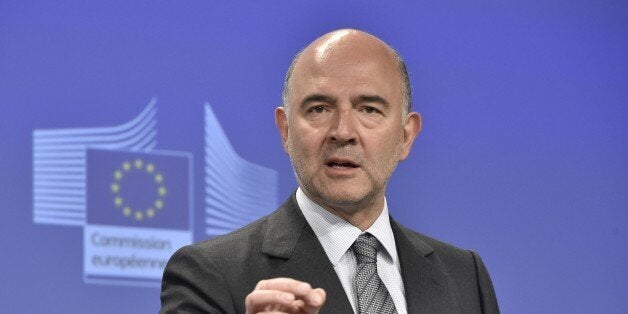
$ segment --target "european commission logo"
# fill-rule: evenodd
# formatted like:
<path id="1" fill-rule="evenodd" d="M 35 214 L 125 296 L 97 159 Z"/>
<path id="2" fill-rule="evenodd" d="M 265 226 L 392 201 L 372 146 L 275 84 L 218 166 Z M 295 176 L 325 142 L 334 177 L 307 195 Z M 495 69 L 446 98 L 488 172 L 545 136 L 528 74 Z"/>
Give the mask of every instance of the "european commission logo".
<path id="1" fill-rule="evenodd" d="M 192 241 L 191 180 L 191 157 L 187 153 L 160 151 L 141 152 L 114 150 L 87 149 L 87 223 L 84 228 L 84 274 L 87 281 L 123 281 L 137 283 L 158 283 L 168 258 L 178 248 Z"/>
<path id="2" fill-rule="evenodd" d="M 192 153 L 156 149 L 157 139 L 156 99 L 152 99 L 140 114 L 125 124 L 109 127 L 43 130 L 33 130 L 33 223 L 83 227 L 83 276 L 86 283 L 120 284 L 147 286 L 158 286 L 167 260 L 180 247 L 193 242 L 194 198 Z M 276 171 L 248 162 L 237 155 L 209 104 L 205 104 L 204 157 L 204 207 L 200 214 L 204 217 L 205 235 L 212 236 L 228 233 L 268 213 L 277 206 L 278 175 Z"/>

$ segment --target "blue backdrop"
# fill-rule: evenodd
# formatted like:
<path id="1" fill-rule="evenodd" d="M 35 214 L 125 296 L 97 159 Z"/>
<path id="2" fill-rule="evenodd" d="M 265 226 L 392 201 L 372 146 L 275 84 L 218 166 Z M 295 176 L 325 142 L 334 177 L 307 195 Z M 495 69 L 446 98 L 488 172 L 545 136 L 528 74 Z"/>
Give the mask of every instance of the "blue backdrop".
<path id="1" fill-rule="evenodd" d="M 257 1 L 253 2 L 185 1 L 0 1 L 0 249 L 0 302 L 7 313 L 150 313 L 159 309 L 158 266 L 171 249 L 190 241 L 198 241 L 232 229 L 271 210 L 295 188 L 294 176 L 273 123 L 273 108 L 279 104 L 284 73 L 293 55 L 311 40 L 328 31 L 344 27 L 362 28 L 394 46 L 406 59 L 413 84 L 415 109 L 423 114 L 424 128 L 409 159 L 401 164 L 390 183 L 388 199 L 392 214 L 407 226 L 480 253 L 490 271 L 503 313 L 628 313 L 628 87 L 628 5 L 623 1 L 402 1 L 397 3 L 368 1 Z M 237 197 L 238 209 L 223 206 L 228 197 Z M 159 226 L 158 217 L 179 220 Z M 250 186 L 264 186 L 251 192 Z"/>

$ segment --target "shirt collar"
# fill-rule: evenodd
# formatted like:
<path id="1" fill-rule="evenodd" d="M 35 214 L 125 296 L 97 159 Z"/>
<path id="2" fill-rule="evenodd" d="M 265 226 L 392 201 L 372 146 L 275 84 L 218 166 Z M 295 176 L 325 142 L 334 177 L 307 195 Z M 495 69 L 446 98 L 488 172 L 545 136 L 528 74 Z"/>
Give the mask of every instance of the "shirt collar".
<path id="1" fill-rule="evenodd" d="M 355 241 L 359 235 L 363 233 L 361 230 L 340 217 L 333 214 L 311 200 L 299 187 L 296 193 L 297 202 L 306 220 L 310 225 L 334 267 Z M 387 201 L 385 199 L 383 210 L 372 226 L 365 231 L 371 234 L 377 238 L 383 248 L 384 256 L 396 264 L 397 256 L 396 247 L 388 213 Z"/>

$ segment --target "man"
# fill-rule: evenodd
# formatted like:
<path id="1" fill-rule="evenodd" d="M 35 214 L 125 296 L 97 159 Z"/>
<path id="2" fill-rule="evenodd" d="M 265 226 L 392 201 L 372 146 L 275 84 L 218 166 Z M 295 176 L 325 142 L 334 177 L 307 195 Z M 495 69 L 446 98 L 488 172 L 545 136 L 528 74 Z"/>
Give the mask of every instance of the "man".
<path id="1" fill-rule="evenodd" d="M 374 36 L 357 30 L 338 30 L 318 38 L 295 57 L 286 77 L 283 106 L 275 109 L 275 119 L 286 151 L 292 162 L 299 186 L 296 192 L 275 212 L 231 234 L 180 249 L 170 260 L 164 272 L 162 291 L 162 312 L 267 313 L 499 313 L 490 278 L 479 256 L 472 252 L 459 249 L 404 228 L 389 217 L 385 196 L 387 183 L 398 162 L 406 158 L 421 127 L 421 115 L 411 111 L 411 92 L 405 65 L 394 50 Z"/>

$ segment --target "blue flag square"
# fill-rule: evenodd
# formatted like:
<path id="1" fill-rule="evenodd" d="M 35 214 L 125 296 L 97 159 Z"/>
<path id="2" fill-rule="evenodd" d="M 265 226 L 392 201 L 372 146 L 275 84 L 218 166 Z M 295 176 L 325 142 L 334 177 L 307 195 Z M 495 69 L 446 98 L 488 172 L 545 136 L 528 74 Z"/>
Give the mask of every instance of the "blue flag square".
<path id="1" fill-rule="evenodd" d="M 108 225 L 176 229 L 189 230 L 191 226 L 191 158 L 188 154 L 182 153 L 153 151 L 149 152 L 140 152 L 113 150 L 88 149 L 86 154 L 87 194 L 87 223 L 91 225 Z"/>

